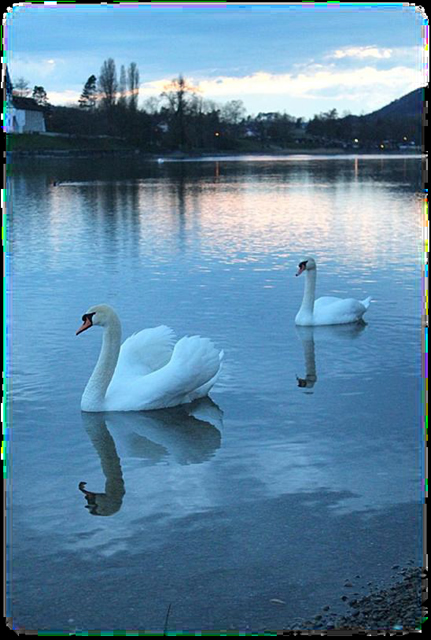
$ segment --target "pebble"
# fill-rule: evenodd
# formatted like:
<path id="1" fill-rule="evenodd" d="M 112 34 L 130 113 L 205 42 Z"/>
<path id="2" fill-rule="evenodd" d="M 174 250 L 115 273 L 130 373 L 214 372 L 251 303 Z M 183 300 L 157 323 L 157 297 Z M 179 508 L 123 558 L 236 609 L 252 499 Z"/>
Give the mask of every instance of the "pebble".
<path id="1" fill-rule="evenodd" d="M 355 629 L 376 630 L 380 631 L 385 630 L 420 630 L 420 614 L 425 615 L 422 610 L 421 585 L 421 568 L 410 568 L 405 570 L 403 579 L 385 589 L 375 590 L 370 590 L 367 595 L 362 595 L 358 600 L 351 600 L 348 604 L 355 610 L 344 616 L 338 616 L 334 619 L 331 614 L 327 614 L 319 623 L 319 627 L 327 629 Z M 349 599 L 344 594 L 340 599 L 345 602 Z M 368 582 L 369 587 L 374 583 Z"/>

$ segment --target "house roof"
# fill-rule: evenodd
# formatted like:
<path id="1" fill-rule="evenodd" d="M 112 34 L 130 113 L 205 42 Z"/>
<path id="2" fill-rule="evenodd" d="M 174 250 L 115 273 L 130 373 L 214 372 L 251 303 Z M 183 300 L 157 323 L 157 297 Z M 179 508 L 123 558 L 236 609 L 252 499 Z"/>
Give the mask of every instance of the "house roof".
<path id="1" fill-rule="evenodd" d="M 6 87 L 6 92 L 9 97 L 12 93 L 12 91 L 13 87 L 11 82 L 10 77 L 7 66 L 6 69 L 5 75 Z"/>
<path id="2" fill-rule="evenodd" d="M 45 111 L 44 107 L 40 105 L 32 98 L 17 96 L 12 97 L 13 106 L 17 109 L 35 111 Z"/>

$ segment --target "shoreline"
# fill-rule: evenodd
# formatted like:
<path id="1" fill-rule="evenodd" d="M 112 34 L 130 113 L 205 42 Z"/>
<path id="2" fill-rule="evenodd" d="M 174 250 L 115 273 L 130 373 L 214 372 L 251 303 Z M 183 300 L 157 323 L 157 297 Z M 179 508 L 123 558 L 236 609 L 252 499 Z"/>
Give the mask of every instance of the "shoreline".
<path id="1" fill-rule="evenodd" d="M 419 149 L 411 150 L 366 150 L 334 148 L 295 149 L 291 148 L 280 151 L 271 149 L 256 151 L 212 151 L 196 153 L 174 152 L 155 154 L 133 149 L 26 149 L 8 150 L 6 158 L 12 160 L 16 158 L 57 158 L 116 157 L 133 157 L 145 160 L 163 163 L 218 158 L 269 157 L 279 159 L 295 156 L 307 156 L 376 157 L 423 157 L 423 151 Z"/>
<path id="2" fill-rule="evenodd" d="M 336 631 L 343 630 L 367 632 L 374 631 L 380 632 L 387 631 L 420 631 L 427 614 L 422 594 L 426 593 L 425 573 L 423 569 L 411 565 L 407 568 L 396 567 L 398 580 L 390 585 L 378 588 L 372 583 L 368 583 L 370 592 L 360 597 L 350 596 L 343 594 L 340 598 L 352 609 L 344 614 L 331 613 L 329 606 L 325 607 L 311 619 L 298 621 L 292 626 L 292 631 L 308 629 L 324 632 L 326 630 Z M 353 585 L 349 582 L 345 585 L 347 594 Z"/>

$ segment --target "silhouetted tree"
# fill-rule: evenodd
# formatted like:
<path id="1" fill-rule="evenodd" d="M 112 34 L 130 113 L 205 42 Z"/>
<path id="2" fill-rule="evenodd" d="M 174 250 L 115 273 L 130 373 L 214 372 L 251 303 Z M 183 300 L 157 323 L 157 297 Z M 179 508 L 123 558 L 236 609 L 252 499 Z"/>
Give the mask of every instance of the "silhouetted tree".
<path id="1" fill-rule="evenodd" d="M 78 101 L 79 107 L 86 110 L 91 111 L 95 108 L 97 99 L 97 79 L 95 75 L 91 75 L 88 79 L 85 84 L 81 95 Z"/>
<path id="2" fill-rule="evenodd" d="M 246 114 L 246 110 L 242 101 L 243 100 L 231 100 L 224 104 L 220 111 L 220 116 L 222 120 L 229 124 L 236 126 L 244 119 Z"/>
<path id="3" fill-rule="evenodd" d="M 132 111 L 136 111 L 138 103 L 139 91 L 139 72 L 137 66 L 135 62 L 131 62 L 128 69 L 127 82 L 128 80 L 129 102 L 129 107 Z"/>
<path id="4" fill-rule="evenodd" d="M 160 97 L 150 96 L 144 101 L 143 105 L 144 111 L 151 115 L 152 115 L 156 114 L 159 110 L 160 102 Z"/>
<path id="5" fill-rule="evenodd" d="M 126 73 L 124 65 L 122 65 L 120 70 L 120 74 L 118 86 L 118 99 L 117 103 L 120 107 L 125 108 L 127 103 L 127 88 Z"/>
<path id="6" fill-rule="evenodd" d="M 335 140 L 340 138 L 342 135 L 342 125 L 340 120 L 338 117 L 338 113 L 336 109 L 329 110 L 330 111 L 316 115 L 309 122 L 307 126 L 307 132 L 315 136 L 318 136 L 322 138 Z"/>
<path id="7" fill-rule="evenodd" d="M 100 95 L 100 103 L 102 107 L 110 112 L 116 103 L 117 91 L 118 87 L 115 62 L 111 57 L 102 64 L 102 66 L 98 80 L 98 84 Z"/>
<path id="8" fill-rule="evenodd" d="M 165 91 L 160 95 L 167 100 L 174 145 L 183 148 L 186 143 L 186 116 L 189 110 L 190 96 L 196 93 L 198 89 L 192 85 L 188 84 L 181 74 L 179 77 L 172 80 L 170 84 L 165 87 Z"/>
<path id="9" fill-rule="evenodd" d="M 46 107 L 48 106 L 48 99 L 47 94 L 43 86 L 34 86 L 33 92 L 32 95 L 33 99 L 40 105 Z"/>

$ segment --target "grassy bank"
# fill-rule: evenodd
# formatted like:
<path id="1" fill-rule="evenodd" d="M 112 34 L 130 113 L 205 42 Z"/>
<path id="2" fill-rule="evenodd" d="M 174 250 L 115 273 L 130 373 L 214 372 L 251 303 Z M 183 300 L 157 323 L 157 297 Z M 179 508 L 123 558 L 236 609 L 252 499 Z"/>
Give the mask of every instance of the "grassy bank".
<path id="1" fill-rule="evenodd" d="M 55 136 L 33 133 L 26 134 L 8 134 L 6 139 L 7 143 L 7 151 L 16 152 L 20 154 L 40 154 L 68 152 L 75 153 L 75 152 L 92 153 L 97 151 L 116 152 L 136 152 L 156 156 L 178 158 L 198 157 L 209 155 L 267 154 L 273 154 L 282 155 L 301 152 L 301 153 L 318 152 L 323 150 L 314 150 L 297 145 L 290 149 L 286 149 L 273 145 L 264 145 L 250 140 L 242 140 L 233 148 L 224 148 L 219 145 L 210 148 L 188 149 L 181 151 L 173 151 L 169 149 L 150 150 L 138 148 L 124 139 L 106 136 L 100 137 L 94 136 L 62 135 Z M 329 153 L 335 153 L 341 150 L 332 148 Z"/>
<path id="2" fill-rule="evenodd" d="M 284 148 L 273 145 L 263 145 L 255 141 L 247 140 L 240 141 L 236 147 L 231 149 L 220 147 L 179 151 L 173 151 L 168 149 L 150 150 L 141 149 L 122 138 L 105 136 L 85 136 L 71 135 L 53 136 L 34 133 L 27 134 L 6 134 L 6 150 L 17 156 L 63 156 L 105 154 L 139 154 L 154 158 L 179 159 L 196 158 L 210 156 L 253 155 L 270 155 L 278 157 L 296 154 L 318 155 L 381 154 L 396 154 L 409 155 L 420 152 L 419 150 L 405 151 L 387 149 L 383 151 L 379 149 L 346 149 L 339 147 L 324 148 L 295 144 L 288 148 Z"/>
<path id="3" fill-rule="evenodd" d="M 9 133 L 6 137 L 6 147 L 8 152 L 33 152 L 66 151 L 90 151 L 133 151 L 134 147 L 129 144 L 124 140 L 118 138 L 106 137 L 70 136 L 53 136 L 34 133 L 22 134 L 13 134 Z"/>

